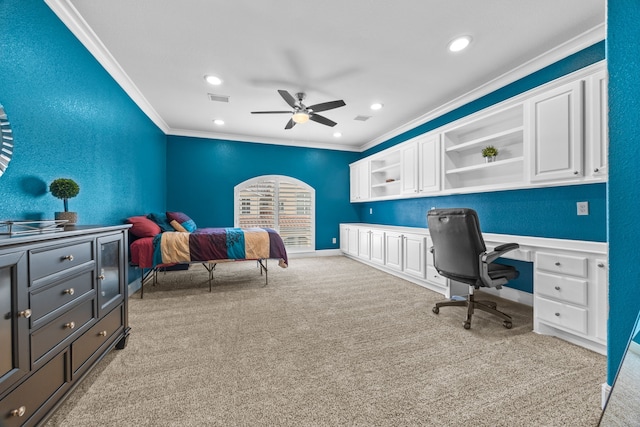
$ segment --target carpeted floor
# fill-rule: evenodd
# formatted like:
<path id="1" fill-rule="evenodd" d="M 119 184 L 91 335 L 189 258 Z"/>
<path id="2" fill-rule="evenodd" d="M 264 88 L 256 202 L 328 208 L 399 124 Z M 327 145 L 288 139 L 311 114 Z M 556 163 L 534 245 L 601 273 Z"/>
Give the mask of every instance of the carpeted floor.
<path id="1" fill-rule="evenodd" d="M 606 376 L 606 357 L 556 339 L 532 333 L 532 308 L 502 300 L 500 307 L 514 316 L 514 329 L 506 330 L 499 319 L 480 312 L 474 317 L 471 330 L 463 330 L 464 308 L 446 307 L 436 316 L 430 309 L 443 296 L 344 257 L 293 258 L 287 270 L 270 263 L 269 284 L 265 287 L 254 262 L 221 264 L 216 268 L 214 292 L 208 293 L 207 273 L 201 266 L 160 276 L 158 286 L 146 285 L 143 301 L 137 293 L 130 300 L 130 325 L 133 329 L 126 349 L 109 353 L 50 420 L 47 426 L 474 426 L 595 426 L 600 413 L 600 387 Z"/>

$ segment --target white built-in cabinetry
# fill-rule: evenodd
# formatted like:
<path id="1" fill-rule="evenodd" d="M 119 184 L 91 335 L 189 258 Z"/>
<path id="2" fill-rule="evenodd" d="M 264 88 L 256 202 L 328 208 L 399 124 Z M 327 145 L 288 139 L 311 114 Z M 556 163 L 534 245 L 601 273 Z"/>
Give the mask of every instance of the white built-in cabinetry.
<path id="1" fill-rule="evenodd" d="M 605 63 L 598 63 L 481 111 L 367 157 L 351 165 L 351 202 L 358 202 L 538 187 L 607 182 L 607 80 Z M 488 162 L 481 154 L 482 149 L 490 144 L 500 152 L 494 161 Z"/>
<path id="2" fill-rule="evenodd" d="M 519 249 L 506 254 L 505 258 L 533 263 L 533 295 L 504 286 L 501 290 L 483 288 L 484 292 L 494 293 L 505 298 L 532 305 L 534 331 L 543 334 L 552 335 L 601 353 L 606 354 L 607 319 L 608 315 L 607 243 L 494 234 L 487 233 L 483 235 L 488 251 L 501 244 L 514 242 L 520 245 Z M 428 229 L 368 224 L 340 224 L 341 251 L 345 255 L 449 297 L 464 294 L 468 288 L 439 275 L 433 264 L 433 258 L 429 251 L 432 245 Z"/>

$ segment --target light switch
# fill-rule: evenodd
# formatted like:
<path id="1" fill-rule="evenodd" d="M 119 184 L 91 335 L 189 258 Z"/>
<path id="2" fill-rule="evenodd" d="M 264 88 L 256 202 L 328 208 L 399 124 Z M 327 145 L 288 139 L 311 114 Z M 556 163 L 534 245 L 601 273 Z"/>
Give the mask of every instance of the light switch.
<path id="1" fill-rule="evenodd" d="M 577 215 L 589 215 L 589 205 L 587 201 L 583 202 L 577 202 Z"/>

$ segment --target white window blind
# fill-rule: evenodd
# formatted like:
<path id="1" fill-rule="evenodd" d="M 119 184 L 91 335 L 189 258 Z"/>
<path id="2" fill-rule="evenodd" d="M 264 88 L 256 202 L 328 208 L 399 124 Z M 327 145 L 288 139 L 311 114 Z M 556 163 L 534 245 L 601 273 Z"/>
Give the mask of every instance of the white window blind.
<path id="1" fill-rule="evenodd" d="M 279 232 L 288 250 L 293 251 L 315 250 L 315 215 L 314 211 L 315 199 L 315 190 L 303 182 L 290 177 L 282 176 L 263 176 L 248 180 L 235 187 L 235 225 L 242 228 L 261 227 L 272 228 Z"/>

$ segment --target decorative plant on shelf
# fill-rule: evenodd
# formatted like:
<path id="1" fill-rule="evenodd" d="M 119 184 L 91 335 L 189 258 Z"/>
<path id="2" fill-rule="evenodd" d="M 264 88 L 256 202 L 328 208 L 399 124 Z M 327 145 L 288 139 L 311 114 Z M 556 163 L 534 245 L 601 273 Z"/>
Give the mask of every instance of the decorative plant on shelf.
<path id="1" fill-rule="evenodd" d="M 57 198 L 62 199 L 64 204 L 64 212 L 55 212 L 55 219 L 62 219 L 67 220 L 71 225 L 77 222 L 77 212 L 69 212 L 68 207 L 68 199 L 77 196 L 80 190 L 79 185 L 74 180 L 67 178 L 58 178 L 51 182 L 49 189 L 52 195 Z"/>
<path id="2" fill-rule="evenodd" d="M 494 146 L 490 145 L 485 147 L 482 150 L 482 156 L 489 162 L 493 161 L 498 154 L 498 150 Z"/>

